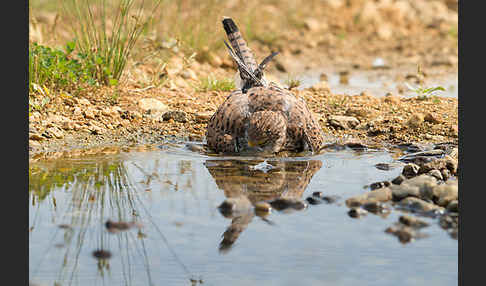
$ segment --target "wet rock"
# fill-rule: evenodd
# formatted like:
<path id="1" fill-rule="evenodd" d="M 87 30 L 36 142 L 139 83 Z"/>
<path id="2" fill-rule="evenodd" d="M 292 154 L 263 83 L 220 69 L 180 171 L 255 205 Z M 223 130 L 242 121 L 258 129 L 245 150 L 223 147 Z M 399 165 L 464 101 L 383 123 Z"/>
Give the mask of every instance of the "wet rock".
<path id="1" fill-rule="evenodd" d="M 390 208 L 385 204 L 381 202 L 378 202 L 374 201 L 372 202 L 368 202 L 364 204 L 363 204 L 362 208 L 368 211 L 369 212 L 376 214 L 390 212 Z"/>
<path id="2" fill-rule="evenodd" d="M 430 176 L 424 174 L 404 181 L 399 185 L 391 185 L 390 188 L 392 191 L 393 201 L 399 201 L 407 197 L 415 197 L 425 199 L 432 200 L 434 195 L 434 189 L 437 185 L 436 179 Z"/>
<path id="3" fill-rule="evenodd" d="M 444 181 L 447 181 L 451 176 L 451 174 L 449 170 L 447 169 L 443 169 L 439 172 L 441 172 L 442 177 Z"/>
<path id="4" fill-rule="evenodd" d="M 440 206 L 447 206 L 450 202 L 459 200 L 458 199 L 458 182 L 459 181 L 455 180 L 454 181 L 450 180 L 444 184 L 439 185 L 434 188 L 433 191 L 434 198 L 436 198 L 437 204 Z"/>
<path id="5" fill-rule="evenodd" d="M 187 149 L 193 152 L 197 152 L 200 153 L 204 152 L 204 147 L 200 145 L 188 143 L 187 145 L 186 143 L 186 147 L 189 148 Z"/>
<path id="6" fill-rule="evenodd" d="M 324 196 L 324 194 L 322 192 L 318 191 L 314 192 L 313 191 L 312 196 L 318 198 L 323 198 Z"/>
<path id="7" fill-rule="evenodd" d="M 349 116 L 331 115 L 328 119 L 328 123 L 332 126 L 336 128 L 345 129 L 353 129 L 360 124 L 359 120 L 354 117 Z"/>
<path id="8" fill-rule="evenodd" d="M 452 212 L 459 212 L 458 200 L 453 200 L 452 202 L 451 200 L 447 206 L 447 211 Z"/>
<path id="9" fill-rule="evenodd" d="M 377 163 L 379 164 L 375 164 L 375 167 L 380 170 L 387 171 L 388 171 L 394 168 L 395 167 L 390 164 L 386 163 Z"/>
<path id="10" fill-rule="evenodd" d="M 417 218 L 412 217 L 407 215 L 403 215 L 399 217 L 399 222 L 407 226 L 415 228 L 422 228 L 430 225 L 426 222 Z"/>
<path id="11" fill-rule="evenodd" d="M 411 178 L 417 176 L 418 172 L 420 168 L 421 167 L 417 165 L 412 163 L 408 163 L 410 164 L 405 165 L 401 174 L 407 178 Z"/>
<path id="12" fill-rule="evenodd" d="M 392 180 L 392 184 L 399 185 L 405 180 L 406 180 L 405 176 L 401 175 L 399 175 L 399 176 Z"/>
<path id="13" fill-rule="evenodd" d="M 438 180 L 443 180 L 443 177 L 440 171 L 435 169 L 430 171 L 426 174 L 437 179 Z"/>
<path id="14" fill-rule="evenodd" d="M 392 199 L 392 190 L 389 188 L 382 188 L 377 190 L 368 192 L 364 194 L 352 197 L 347 199 L 345 203 L 349 207 L 357 207 L 369 202 L 384 202 L 388 201 Z"/>
<path id="15" fill-rule="evenodd" d="M 447 230 L 449 229 L 458 228 L 458 222 L 459 224 L 458 216 L 456 215 L 442 215 L 439 220 L 439 224 L 441 227 L 442 228 Z"/>
<path id="16" fill-rule="evenodd" d="M 371 184 L 370 187 L 371 190 L 374 190 L 390 186 L 390 182 L 386 181 L 381 181 L 383 182 L 376 182 Z"/>
<path id="17" fill-rule="evenodd" d="M 432 203 L 429 203 L 425 201 L 415 197 L 408 197 L 403 199 L 399 202 L 399 206 L 405 209 L 415 212 L 428 213 L 426 212 L 439 211 L 444 209 Z"/>
<path id="18" fill-rule="evenodd" d="M 365 210 L 358 207 L 353 207 L 355 208 L 351 208 L 348 212 L 348 215 L 353 218 L 358 218 L 367 214 L 368 212 Z"/>
<path id="19" fill-rule="evenodd" d="M 306 200 L 309 204 L 313 205 L 317 205 L 322 203 L 322 201 L 318 199 L 317 199 L 314 197 L 307 197 Z"/>
<path id="20" fill-rule="evenodd" d="M 187 116 L 187 114 L 183 111 L 169 111 L 165 113 L 164 113 L 162 117 L 164 121 L 167 121 L 171 119 L 177 122 L 179 122 L 184 123 L 188 121 Z"/>

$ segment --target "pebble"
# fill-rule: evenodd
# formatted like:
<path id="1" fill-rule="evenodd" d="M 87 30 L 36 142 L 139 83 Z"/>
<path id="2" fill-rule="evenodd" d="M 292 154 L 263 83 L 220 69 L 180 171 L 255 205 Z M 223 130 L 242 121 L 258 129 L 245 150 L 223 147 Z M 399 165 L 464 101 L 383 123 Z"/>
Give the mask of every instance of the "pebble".
<path id="1" fill-rule="evenodd" d="M 366 210 L 359 208 L 352 208 L 348 211 L 348 215 L 353 218 L 358 218 L 367 214 L 368 212 Z"/>
<path id="2" fill-rule="evenodd" d="M 422 228 L 430 225 L 426 222 L 421 220 L 420 219 L 405 215 L 401 215 L 399 219 L 399 222 L 407 226 L 409 226 L 415 228 Z"/>
<path id="3" fill-rule="evenodd" d="M 353 129 L 357 126 L 358 126 L 360 122 L 357 118 L 351 116 L 331 115 L 328 119 L 328 123 L 332 126 L 336 128 L 343 129 Z"/>
<path id="4" fill-rule="evenodd" d="M 335 202 L 341 197 L 337 196 L 333 195 L 335 196 L 323 196 L 322 198 L 326 203 L 330 204 Z"/>
<path id="5" fill-rule="evenodd" d="M 323 198 L 324 194 L 322 192 L 318 191 L 314 192 L 312 194 L 313 197 L 322 198 Z"/>
<path id="6" fill-rule="evenodd" d="M 188 121 L 186 112 L 182 111 L 168 111 L 164 113 L 162 117 L 164 121 L 168 121 L 171 119 L 175 121 L 176 122 L 184 123 Z"/>
<path id="7" fill-rule="evenodd" d="M 427 113 L 424 118 L 424 121 L 431 123 L 436 124 L 440 123 L 440 120 L 435 115 L 431 113 Z"/>
<path id="8" fill-rule="evenodd" d="M 407 179 L 402 175 L 399 175 L 399 176 L 392 180 L 392 184 L 399 185 L 405 180 Z"/>
<path id="9" fill-rule="evenodd" d="M 433 170 L 432 170 L 427 173 L 428 175 L 433 177 L 437 179 L 438 180 L 443 180 L 443 177 L 440 171 L 436 169 L 435 169 Z"/>
<path id="10" fill-rule="evenodd" d="M 381 181 L 383 182 L 376 182 L 371 184 L 370 187 L 371 190 L 374 190 L 390 186 L 390 182 L 386 181 Z"/>
<path id="11" fill-rule="evenodd" d="M 458 200 L 453 200 L 452 202 L 451 200 L 447 206 L 447 211 L 452 212 L 457 212 L 455 213 L 459 212 Z"/>
<path id="12" fill-rule="evenodd" d="M 322 203 L 322 201 L 318 199 L 317 199 L 314 197 L 307 197 L 306 200 L 309 204 L 313 205 L 317 205 Z"/>
<path id="13" fill-rule="evenodd" d="M 405 165 L 402 171 L 402 174 L 407 178 L 411 178 L 416 176 L 417 175 L 420 168 L 421 167 L 417 165 L 412 163 L 409 163 Z"/>
<path id="14" fill-rule="evenodd" d="M 377 190 L 368 192 L 364 194 L 352 197 L 347 199 L 345 202 L 348 207 L 357 207 L 369 202 L 384 202 L 388 201 L 392 199 L 392 190 L 389 188 L 385 187 Z"/>
<path id="15" fill-rule="evenodd" d="M 404 226 L 405 227 L 395 227 L 391 226 L 386 229 L 385 232 L 393 235 L 397 237 L 401 243 L 407 243 L 411 241 L 414 236 L 414 232 L 412 228 Z"/>
<path id="16" fill-rule="evenodd" d="M 393 185 L 389 187 L 392 191 L 393 201 L 399 201 L 407 197 L 415 197 L 425 199 L 432 200 L 434 196 L 434 189 L 437 185 L 437 180 L 433 177 L 432 177 L 425 174 L 406 180 L 399 185 Z"/>
<path id="17" fill-rule="evenodd" d="M 415 129 L 419 128 L 424 121 L 424 118 L 422 114 L 413 114 L 409 119 L 406 124 L 410 127 L 410 128 Z"/>
<path id="18" fill-rule="evenodd" d="M 446 207 L 450 202 L 459 200 L 458 199 L 458 181 L 456 180 L 452 181 L 450 180 L 444 184 L 438 185 L 433 191 L 434 198 L 437 198 L 437 205 L 442 206 Z"/>
<path id="19" fill-rule="evenodd" d="M 375 201 L 373 202 L 368 202 L 364 204 L 363 204 L 362 208 L 370 212 L 375 214 L 389 212 L 390 210 L 390 208 L 385 204 L 381 202 L 377 202 Z"/>
<path id="20" fill-rule="evenodd" d="M 443 209 L 442 208 L 432 203 L 429 203 L 421 199 L 414 197 L 409 197 L 402 199 L 399 203 L 400 206 L 409 210 L 417 212 L 429 212 L 439 210 Z"/>

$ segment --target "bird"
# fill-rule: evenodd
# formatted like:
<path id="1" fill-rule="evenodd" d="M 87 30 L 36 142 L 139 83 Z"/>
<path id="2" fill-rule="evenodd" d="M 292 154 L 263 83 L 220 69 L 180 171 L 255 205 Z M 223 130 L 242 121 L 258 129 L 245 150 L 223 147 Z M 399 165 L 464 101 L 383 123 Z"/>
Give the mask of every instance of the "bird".
<path id="1" fill-rule="evenodd" d="M 272 52 L 258 66 L 251 50 L 248 46 L 235 22 L 229 17 L 224 17 L 222 23 L 230 44 L 224 41 L 230 55 L 236 63 L 238 68 L 237 76 L 240 80 L 236 84 L 237 88 L 231 92 L 210 119 L 207 126 L 206 137 L 208 148 L 218 153 L 229 154 L 242 153 L 246 151 L 256 151 L 274 154 L 283 151 L 294 151 L 299 152 L 308 150 L 315 154 L 320 151 L 324 145 L 324 137 L 323 132 L 318 122 L 313 116 L 303 99 L 296 96 L 289 90 L 280 87 L 275 83 L 267 81 L 264 75 L 264 71 L 268 64 L 279 52 Z"/>

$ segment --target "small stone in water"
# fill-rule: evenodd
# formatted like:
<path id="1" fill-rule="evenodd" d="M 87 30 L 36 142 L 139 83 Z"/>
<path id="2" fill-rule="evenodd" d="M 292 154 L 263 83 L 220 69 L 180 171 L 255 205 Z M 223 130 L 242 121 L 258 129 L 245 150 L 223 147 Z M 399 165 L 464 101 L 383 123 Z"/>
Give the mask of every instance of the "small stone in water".
<path id="1" fill-rule="evenodd" d="M 315 192 L 313 192 L 312 195 L 313 197 L 322 198 L 323 198 L 323 193 L 319 191 Z"/>
<path id="2" fill-rule="evenodd" d="M 95 258 L 100 259 L 107 259 L 111 258 L 112 255 L 110 251 L 102 250 L 97 250 L 92 253 L 92 254 Z"/>
<path id="3" fill-rule="evenodd" d="M 358 218 L 362 216 L 367 214 L 367 211 L 363 209 L 359 208 L 352 208 L 348 211 L 348 215 L 353 218 Z"/>
<path id="4" fill-rule="evenodd" d="M 309 204 L 313 205 L 317 205 L 322 203 L 322 201 L 320 201 L 320 200 L 313 197 L 307 197 L 306 200 Z"/>
<path id="5" fill-rule="evenodd" d="M 324 196 L 322 199 L 329 204 L 336 202 L 339 197 L 337 196 Z"/>
<path id="6" fill-rule="evenodd" d="M 400 175 L 397 177 L 393 180 L 392 179 L 392 184 L 399 185 L 406 179 L 403 175 Z"/>
<path id="7" fill-rule="evenodd" d="M 426 222 L 410 216 L 405 215 L 401 215 L 399 219 L 399 222 L 407 226 L 413 227 L 416 228 L 420 228 L 424 227 L 429 226 L 429 223 Z"/>

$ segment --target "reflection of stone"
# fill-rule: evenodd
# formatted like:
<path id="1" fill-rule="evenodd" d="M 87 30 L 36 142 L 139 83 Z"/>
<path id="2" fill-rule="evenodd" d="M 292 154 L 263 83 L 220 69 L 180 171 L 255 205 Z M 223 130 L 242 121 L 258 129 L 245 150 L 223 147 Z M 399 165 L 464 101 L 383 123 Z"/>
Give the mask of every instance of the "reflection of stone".
<path id="1" fill-rule="evenodd" d="M 296 209 L 303 209 L 295 206 L 305 205 L 300 199 L 302 195 L 314 174 L 322 167 L 322 162 L 317 160 L 305 161 L 268 161 L 274 168 L 266 172 L 256 170 L 252 167 L 262 162 L 262 160 L 251 160 L 247 161 L 237 160 L 208 160 L 205 164 L 209 172 L 215 180 L 218 187 L 223 190 L 227 199 L 218 207 L 224 217 L 232 219 L 231 225 L 225 230 L 219 249 L 221 253 L 225 253 L 230 250 L 232 246 L 239 236 L 247 227 L 255 215 L 256 209 L 255 205 L 261 204 L 262 201 L 269 201 L 270 205 L 277 210 L 282 210 L 286 208 L 281 205 L 287 205 L 291 208 Z M 267 219 L 261 218 L 270 223 Z"/>

